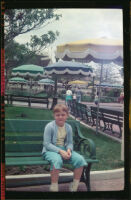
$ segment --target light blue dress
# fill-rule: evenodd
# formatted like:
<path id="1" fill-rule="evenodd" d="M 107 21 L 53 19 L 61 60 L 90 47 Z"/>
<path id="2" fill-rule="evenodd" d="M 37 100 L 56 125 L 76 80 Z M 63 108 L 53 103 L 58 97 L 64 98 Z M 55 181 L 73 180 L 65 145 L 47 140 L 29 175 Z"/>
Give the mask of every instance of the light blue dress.
<path id="1" fill-rule="evenodd" d="M 51 166 L 50 165 L 50 170 L 52 170 L 54 165 L 55 169 L 61 169 L 63 164 L 72 164 L 74 168 L 77 168 L 88 165 L 87 164 L 87 163 L 82 155 L 78 154 L 77 152 L 73 151 L 73 145 L 72 132 L 72 128 L 69 124 L 65 123 L 66 135 L 64 142 L 64 146 L 58 146 L 56 145 L 57 139 L 58 126 L 56 124 L 55 120 L 46 125 L 44 132 L 44 138 L 42 154 L 43 154 L 43 158 L 49 162 Z M 59 150 L 61 149 L 66 151 L 69 147 L 70 148 L 72 152 L 71 158 L 68 160 L 64 160 L 60 154 L 59 155 Z"/>

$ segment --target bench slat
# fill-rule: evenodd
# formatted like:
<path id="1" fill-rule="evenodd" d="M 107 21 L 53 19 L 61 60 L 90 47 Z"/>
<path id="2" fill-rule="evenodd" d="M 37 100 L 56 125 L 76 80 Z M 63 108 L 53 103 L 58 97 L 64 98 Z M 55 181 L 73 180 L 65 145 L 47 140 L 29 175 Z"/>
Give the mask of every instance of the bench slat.
<path id="1" fill-rule="evenodd" d="M 7 157 L 20 157 L 29 156 L 27 157 L 32 156 L 41 156 L 41 152 L 6 152 L 5 155 Z"/>
<path id="2" fill-rule="evenodd" d="M 15 136 L 5 136 L 5 142 L 8 141 L 42 141 L 43 140 L 43 136 L 24 136 L 19 135 Z"/>
<path id="3" fill-rule="evenodd" d="M 45 128 L 46 124 L 50 122 L 50 120 L 30 120 L 14 119 L 6 119 L 5 122 L 5 133 L 28 133 L 25 135 L 28 135 L 30 133 L 35 133 L 37 137 L 37 133 L 41 133 L 42 137 L 44 132 L 44 126 Z M 69 120 L 71 121 L 67 121 L 72 127 L 74 131 L 76 129 L 75 125 L 74 120 Z"/>
<path id="4" fill-rule="evenodd" d="M 6 165 L 10 166 L 14 166 L 27 165 L 45 165 L 49 164 L 48 161 L 43 160 L 42 156 L 40 157 L 13 157 L 15 158 L 10 157 L 6 158 Z"/>
<path id="5" fill-rule="evenodd" d="M 5 151 L 8 152 L 38 152 L 42 151 L 43 145 L 41 144 L 5 144 Z"/>
<path id="6" fill-rule="evenodd" d="M 45 160 L 44 161 L 42 156 L 40 157 L 12 157 L 14 158 L 8 157 L 6 159 L 6 165 L 10 166 L 14 166 L 29 165 L 49 165 L 49 162 Z M 99 161 L 96 159 L 86 159 L 87 163 L 96 163 Z"/>

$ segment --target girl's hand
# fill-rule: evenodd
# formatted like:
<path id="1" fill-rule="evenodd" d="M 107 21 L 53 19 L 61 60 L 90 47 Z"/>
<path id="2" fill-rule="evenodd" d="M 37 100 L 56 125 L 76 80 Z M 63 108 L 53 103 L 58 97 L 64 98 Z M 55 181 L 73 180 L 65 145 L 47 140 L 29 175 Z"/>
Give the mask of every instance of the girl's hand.
<path id="1" fill-rule="evenodd" d="M 67 153 L 70 159 L 71 155 L 71 150 L 69 149 L 67 149 Z"/>
<path id="2" fill-rule="evenodd" d="M 59 152 L 64 159 L 66 159 L 66 160 L 70 158 L 70 157 L 66 151 L 62 150 L 59 151 Z"/>

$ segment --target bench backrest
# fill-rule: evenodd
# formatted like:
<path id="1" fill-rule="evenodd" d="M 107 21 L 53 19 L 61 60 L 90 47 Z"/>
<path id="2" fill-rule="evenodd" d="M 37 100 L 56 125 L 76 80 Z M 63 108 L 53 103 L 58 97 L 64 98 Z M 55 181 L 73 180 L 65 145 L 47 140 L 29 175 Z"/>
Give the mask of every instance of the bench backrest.
<path id="1" fill-rule="evenodd" d="M 32 120 L 14 119 L 6 119 L 5 122 L 5 143 L 6 143 L 5 147 L 5 151 L 8 152 L 40 152 L 42 151 L 43 141 L 43 136 L 45 125 L 51 121 L 49 120 Z M 77 125 L 80 123 L 73 120 L 68 120 L 70 121 L 66 121 L 72 126 L 73 133 L 73 137 L 74 143 L 77 138 L 78 134 Z"/>
<path id="2" fill-rule="evenodd" d="M 100 108 L 99 107 L 99 112 L 104 113 L 108 113 L 109 114 L 118 116 L 123 117 L 123 112 L 121 111 L 117 111 L 112 109 Z M 95 107 L 91 106 L 91 110 L 97 112 L 97 107 Z"/>
<path id="3" fill-rule="evenodd" d="M 22 132 L 29 133 L 42 133 L 43 136 L 44 129 L 47 123 L 51 122 L 53 120 L 31 120 L 15 119 L 6 119 L 5 122 L 5 132 L 7 133 L 11 133 L 9 132 L 14 133 L 24 133 Z M 73 130 L 76 130 L 76 123 L 79 124 L 79 122 L 77 122 L 74 120 L 67 120 L 67 124 L 68 123 L 71 125 Z"/>
<path id="4" fill-rule="evenodd" d="M 123 112 L 122 111 L 118 111 L 111 109 L 113 110 L 109 109 L 102 108 L 98 109 L 101 111 L 100 112 L 104 113 L 108 113 L 109 114 L 118 116 L 123 117 Z"/>

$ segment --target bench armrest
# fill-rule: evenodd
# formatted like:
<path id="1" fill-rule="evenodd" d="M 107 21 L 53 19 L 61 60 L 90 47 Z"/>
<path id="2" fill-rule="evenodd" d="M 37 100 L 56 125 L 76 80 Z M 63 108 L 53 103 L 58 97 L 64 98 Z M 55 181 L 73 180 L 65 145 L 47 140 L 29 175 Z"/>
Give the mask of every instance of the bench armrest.
<path id="1" fill-rule="evenodd" d="M 81 154 L 88 158 L 95 159 L 96 159 L 96 148 L 94 143 L 91 139 L 87 138 L 85 139 L 80 140 L 78 144 L 78 148 Z"/>
<path id="2" fill-rule="evenodd" d="M 87 138 L 83 136 L 80 130 L 80 128 L 78 124 L 76 122 L 77 132 L 78 130 L 79 141 L 77 145 L 79 146 L 77 147 L 81 153 L 82 154 L 89 158 L 96 159 L 96 148 L 95 144 L 92 139 Z"/>

